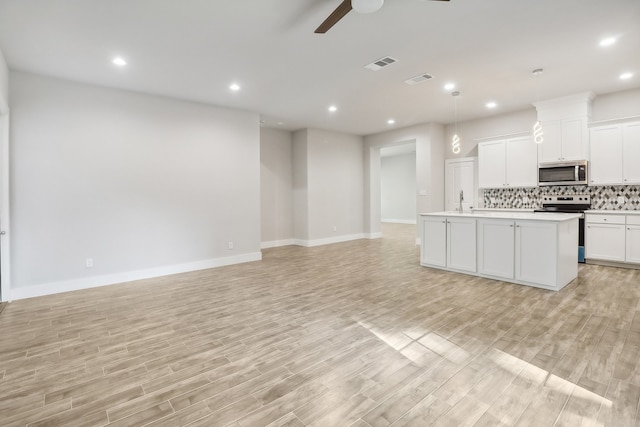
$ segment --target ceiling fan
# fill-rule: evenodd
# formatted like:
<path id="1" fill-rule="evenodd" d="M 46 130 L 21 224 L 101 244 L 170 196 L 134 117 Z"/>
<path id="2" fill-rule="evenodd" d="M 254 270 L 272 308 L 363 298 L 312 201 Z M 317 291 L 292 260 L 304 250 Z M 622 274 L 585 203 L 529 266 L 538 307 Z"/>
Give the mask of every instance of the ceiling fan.
<path id="1" fill-rule="evenodd" d="M 369 13 L 377 11 L 382 7 L 384 0 L 343 0 L 338 6 L 325 20 L 315 31 L 315 33 L 324 34 L 353 9 L 360 13 Z M 450 1 L 448 0 L 431 0 L 434 1 Z"/>

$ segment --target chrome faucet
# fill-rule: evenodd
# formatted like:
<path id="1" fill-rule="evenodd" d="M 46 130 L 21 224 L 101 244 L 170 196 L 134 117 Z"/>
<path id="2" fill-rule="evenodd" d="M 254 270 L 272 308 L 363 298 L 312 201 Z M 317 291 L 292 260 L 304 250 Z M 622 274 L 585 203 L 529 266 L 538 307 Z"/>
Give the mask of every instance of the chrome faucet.
<path id="1" fill-rule="evenodd" d="M 460 190 L 459 199 L 459 213 L 463 213 L 463 203 L 464 199 L 463 190 Z"/>

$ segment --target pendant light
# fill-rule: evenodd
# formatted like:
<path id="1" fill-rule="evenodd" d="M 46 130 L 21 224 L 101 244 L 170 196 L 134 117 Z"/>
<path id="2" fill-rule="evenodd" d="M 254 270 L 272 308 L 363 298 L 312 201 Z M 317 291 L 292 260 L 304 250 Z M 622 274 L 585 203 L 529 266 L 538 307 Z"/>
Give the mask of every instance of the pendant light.
<path id="1" fill-rule="evenodd" d="M 534 125 L 533 130 L 534 141 L 537 145 L 543 143 L 543 131 L 540 123 L 537 119 Z M 539 68 L 532 71 L 532 73 L 536 78 L 536 105 L 539 101 L 539 75 L 543 72 L 543 68 Z"/>
<path id="2" fill-rule="evenodd" d="M 356 12 L 365 14 L 374 12 L 378 10 L 382 7 L 384 0 L 351 0 L 351 6 Z"/>
<path id="3" fill-rule="evenodd" d="M 453 154 L 458 154 L 461 150 L 460 143 L 460 139 L 457 132 L 457 96 L 461 95 L 458 90 L 451 93 L 454 100 L 454 134 L 452 138 L 452 142 L 451 144 Z"/>

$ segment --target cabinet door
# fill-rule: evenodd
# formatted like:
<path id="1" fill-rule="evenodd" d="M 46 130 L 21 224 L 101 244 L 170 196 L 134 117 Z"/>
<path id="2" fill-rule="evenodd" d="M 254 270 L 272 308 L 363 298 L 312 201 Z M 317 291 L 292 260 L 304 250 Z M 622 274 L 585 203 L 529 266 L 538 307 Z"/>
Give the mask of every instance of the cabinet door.
<path id="1" fill-rule="evenodd" d="M 515 240 L 514 221 L 496 220 L 483 220 L 481 219 L 477 221 L 478 240 L 477 244 L 478 266 L 478 272 L 487 275 L 512 279 L 514 278 L 514 244 Z"/>
<path id="2" fill-rule="evenodd" d="M 537 187 L 537 164 L 538 166 L 537 155 L 538 147 L 530 136 L 525 137 L 513 138 L 506 141 L 506 182 L 509 187 Z"/>
<path id="3" fill-rule="evenodd" d="M 476 272 L 476 220 L 468 218 L 447 218 L 447 266 L 452 269 L 464 271 Z"/>
<path id="4" fill-rule="evenodd" d="M 625 226 L 620 224 L 609 224 L 587 223 L 586 227 L 585 242 L 586 259 L 594 259 L 616 261 L 625 261 Z"/>
<path id="5" fill-rule="evenodd" d="M 445 178 L 446 198 L 446 210 L 451 211 L 459 210 L 459 201 L 460 193 L 462 190 L 464 197 L 463 204 L 463 210 L 467 211 L 472 207 L 476 207 L 475 200 L 475 160 L 471 159 L 463 161 L 446 161 L 446 174 Z"/>
<path id="6" fill-rule="evenodd" d="M 622 183 L 622 134 L 620 125 L 612 125 L 592 128 L 591 131 L 590 179 L 590 184 L 618 184 Z"/>
<path id="7" fill-rule="evenodd" d="M 501 188 L 505 186 L 506 166 L 506 162 L 505 140 L 485 142 L 478 144 L 478 182 L 480 188 Z"/>
<path id="8" fill-rule="evenodd" d="M 623 152 L 623 180 L 624 184 L 640 184 L 640 123 L 627 123 L 622 126 Z"/>
<path id="9" fill-rule="evenodd" d="M 445 217 L 422 217 L 422 224 L 421 247 L 421 265 L 430 265 L 442 267 L 446 267 L 446 236 L 447 230 Z"/>
<path id="10" fill-rule="evenodd" d="M 633 263 L 640 263 L 640 225 L 628 225 L 626 232 L 626 261 Z"/>
<path id="11" fill-rule="evenodd" d="M 516 222 L 515 245 L 515 278 L 518 280 L 552 286 L 556 286 L 557 264 L 557 225 L 553 223 L 518 221 Z"/>
<path id="12" fill-rule="evenodd" d="M 561 160 L 585 160 L 587 157 L 587 119 L 582 117 L 580 118 L 562 120 L 561 133 L 561 152 L 562 150 Z"/>
<path id="13" fill-rule="evenodd" d="M 538 162 L 548 162 L 561 160 L 562 154 L 562 142 L 561 121 L 542 122 L 541 124 L 543 132 L 543 142 L 538 144 Z"/>

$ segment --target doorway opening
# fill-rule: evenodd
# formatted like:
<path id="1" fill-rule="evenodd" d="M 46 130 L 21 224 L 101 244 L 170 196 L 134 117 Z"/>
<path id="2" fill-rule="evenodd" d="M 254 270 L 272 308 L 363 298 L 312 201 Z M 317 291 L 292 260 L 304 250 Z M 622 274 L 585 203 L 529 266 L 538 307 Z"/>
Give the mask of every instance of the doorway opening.
<path id="1" fill-rule="evenodd" d="M 415 141 L 380 148 L 380 213 L 381 229 L 383 238 L 399 241 L 404 241 L 415 246 L 415 240 L 417 223 L 416 176 L 416 145 Z"/>

